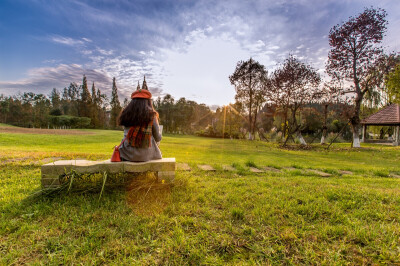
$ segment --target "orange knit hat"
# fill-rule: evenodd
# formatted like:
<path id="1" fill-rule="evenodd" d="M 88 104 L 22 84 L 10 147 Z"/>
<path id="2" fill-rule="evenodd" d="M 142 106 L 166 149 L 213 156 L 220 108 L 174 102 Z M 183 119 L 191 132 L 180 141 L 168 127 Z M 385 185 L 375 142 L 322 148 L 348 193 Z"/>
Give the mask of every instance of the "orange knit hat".
<path id="1" fill-rule="evenodd" d="M 152 94 L 147 90 L 143 89 L 138 90 L 134 91 L 131 95 L 131 99 L 136 98 L 141 98 L 150 99 L 152 98 Z"/>

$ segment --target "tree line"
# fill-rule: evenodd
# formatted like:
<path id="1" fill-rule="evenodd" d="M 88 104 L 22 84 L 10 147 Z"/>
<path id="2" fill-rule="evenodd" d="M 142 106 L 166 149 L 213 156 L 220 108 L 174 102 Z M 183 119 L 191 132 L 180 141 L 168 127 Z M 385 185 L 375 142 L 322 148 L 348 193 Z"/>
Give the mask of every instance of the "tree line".
<path id="1" fill-rule="evenodd" d="M 36 94 L 32 92 L 25 92 L 21 94 L 10 96 L 0 95 L 0 123 L 4 123 L 23 127 L 46 128 L 84 128 L 107 129 L 121 129 L 118 125 L 118 117 L 121 111 L 130 101 L 125 97 L 122 105 L 119 99 L 118 90 L 115 77 L 113 78 L 111 96 L 110 98 L 92 83 L 90 91 L 84 74 L 81 86 L 72 81 L 69 86 L 60 91 L 54 87 L 49 95 L 40 94 Z M 164 132 L 169 133 L 173 133 L 192 134 L 199 130 L 205 128 L 212 123 L 214 114 L 209 107 L 204 104 L 201 104 L 182 98 L 175 100 L 169 93 L 163 97 L 156 98 L 153 103 L 155 108 L 159 113 Z M 142 87 L 148 89 L 145 78 Z"/>
<path id="2" fill-rule="evenodd" d="M 316 104 L 323 106 L 322 143 L 326 137 L 328 112 L 328 106 L 341 106 L 341 118 L 350 125 L 353 134 L 352 141 L 353 147 L 360 147 L 359 135 L 362 110 L 368 110 L 400 101 L 399 78 L 400 58 L 396 53 L 384 54 L 382 42 L 387 25 L 386 17 L 387 13 L 382 9 L 367 8 L 356 17 L 350 17 L 348 21 L 333 27 L 329 33 L 329 41 L 330 49 L 326 66 L 326 72 L 329 76 L 328 80 L 323 81 L 319 72 L 309 65 L 290 55 L 273 71 L 269 73 L 263 65 L 251 58 L 246 61 L 239 61 L 234 72 L 229 78 L 236 91 L 236 101 L 242 104 L 247 115 L 247 122 L 248 137 L 253 140 L 257 127 L 258 117 L 265 104 L 275 107 L 276 115 L 282 119 L 282 125 L 280 129 L 284 139 L 284 145 L 290 139 L 297 138 L 300 143 L 306 144 L 302 134 L 309 126 L 301 112 Z"/>
<path id="3" fill-rule="evenodd" d="M 97 90 L 93 81 L 90 91 L 84 74 L 81 86 L 72 81 L 69 86 L 60 91 L 54 88 L 48 96 L 31 92 L 25 92 L 21 94 L 10 96 L 0 95 L 0 122 L 24 127 L 47 128 L 116 128 L 116 118 L 122 108 L 119 103 L 115 77 L 113 79 L 111 100 L 97 88 Z M 111 111 L 108 109 L 111 105 Z"/>

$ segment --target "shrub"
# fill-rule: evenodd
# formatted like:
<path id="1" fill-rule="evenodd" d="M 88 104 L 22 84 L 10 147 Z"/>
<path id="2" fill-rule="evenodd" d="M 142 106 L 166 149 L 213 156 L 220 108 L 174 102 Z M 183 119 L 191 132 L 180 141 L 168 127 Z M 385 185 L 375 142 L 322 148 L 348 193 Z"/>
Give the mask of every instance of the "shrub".
<path id="1" fill-rule="evenodd" d="M 233 208 L 231 211 L 231 215 L 233 219 L 234 220 L 238 220 L 236 221 L 243 220 L 244 220 L 244 213 L 242 209 L 237 208 Z"/>
<path id="2" fill-rule="evenodd" d="M 257 167 L 255 163 L 253 161 L 249 160 L 244 164 L 248 167 Z"/>

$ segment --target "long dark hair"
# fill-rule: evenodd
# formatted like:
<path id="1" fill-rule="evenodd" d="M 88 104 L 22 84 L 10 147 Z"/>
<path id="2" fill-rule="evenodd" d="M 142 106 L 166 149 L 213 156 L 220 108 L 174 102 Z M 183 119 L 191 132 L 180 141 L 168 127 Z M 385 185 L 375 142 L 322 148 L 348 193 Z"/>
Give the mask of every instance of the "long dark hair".
<path id="1" fill-rule="evenodd" d="M 118 120 L 119 125 L 127 127 L 136 126 L 140 126 L 148 124 L 148 123 L 153 120 L 154 116 L 156 116 L 158 120 L 158 114 L 154 108 L 150 99 L 138 98 L 133 98 L 128 105 L 121 113 Z"/>

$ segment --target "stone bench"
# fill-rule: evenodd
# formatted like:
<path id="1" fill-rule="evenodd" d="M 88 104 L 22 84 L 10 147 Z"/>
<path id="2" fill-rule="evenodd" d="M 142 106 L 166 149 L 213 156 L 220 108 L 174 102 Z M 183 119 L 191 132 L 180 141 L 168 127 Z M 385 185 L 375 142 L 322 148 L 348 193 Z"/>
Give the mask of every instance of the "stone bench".
<path id="1" fill-rule="evenodd" d="M 79 174 L 103 173 L 105 172 L 113 174 L 120 173 L 127 173 L 156 172 L 159 180 L 164 180 L 167 182 L 173 182 L 175 175 L 175 158 L 165 158 L 161 159 L 144 162 L 110 162 L 110 160 L 100 161 L 76 160 L 61 160 L 42 165 L 41 170 L 41 179 L 42 187 L 46 188 L 51 187 L 57 187 L 61 185 L 62 176 L 72 172 Z"/>

